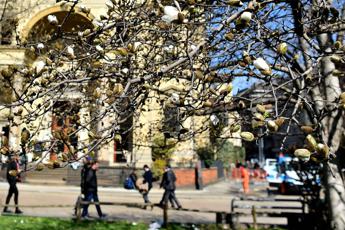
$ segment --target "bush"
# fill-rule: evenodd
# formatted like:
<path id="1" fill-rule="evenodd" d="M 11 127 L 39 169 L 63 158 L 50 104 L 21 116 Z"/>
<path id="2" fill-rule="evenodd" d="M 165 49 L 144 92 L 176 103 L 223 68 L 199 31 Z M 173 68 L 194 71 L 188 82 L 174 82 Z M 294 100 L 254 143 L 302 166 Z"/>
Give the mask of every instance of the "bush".
<path id="1" fill-rule="evenodd" d="M 153 139 L 152 152 L 152 159 L 155 160 L 161 159 L 165 160 L 169 160 L 171 157 L 171 156 L 175 149 L 176 143 L 174 140 L 165 138 L 164 135 L 160 134 L 156 134 Z"/>
<path id="2" fill-rule="evenodd" d="M 207 168 L 209 167 L 213 164 L 215 160 L 220 160 L 223 164 L 224 168 L 229 168 L 230 166 L 230 162 L 232 162 L 243 161 L 245 156 L 245 151 L 243 147 L 234 146 L 230 141 L 226 140 L 219 140 L 219 139 L 212 145 L 206 145 L 208 146 L 198 148 L 196 151 L 198 155 L 200 160 L 204 161 L 205 165 Z"/>
<path id="3" fill-rule="evenodd" d="M 167 162 L 165 161 L 167 160 L 161 159 L 156 159 L 153 163 L 152 167 L 152 171 L 153 175 L 155 181 L 159 180 L 159 178 L 163 175 L 164 171 L 164 168 Z"/>
<path id="4" fill-rule="evenodd" d="M 245 155 L 245 150 L 243 147 L 235 146 L 229 141 L 227 140 L 219 140 L 216 145 L 217 149 L 217 160 L 220 160 L 223 164 L 224 168 L 229 168 L 230 166 L 230 162 L 234 163 L 235 162 L 239 162 L 244 161 Z"/>
<path id="5" fill-rule="evenodd" d="M 212 147 L 213 146 L 208 145 L 204 147 L 199 147 L 196 151 L 198 155 L 200 160 L 204 161 L 206 169 L 207 168 L 208 168 L 214 163 L 215 159 L 215 153 Z"/>

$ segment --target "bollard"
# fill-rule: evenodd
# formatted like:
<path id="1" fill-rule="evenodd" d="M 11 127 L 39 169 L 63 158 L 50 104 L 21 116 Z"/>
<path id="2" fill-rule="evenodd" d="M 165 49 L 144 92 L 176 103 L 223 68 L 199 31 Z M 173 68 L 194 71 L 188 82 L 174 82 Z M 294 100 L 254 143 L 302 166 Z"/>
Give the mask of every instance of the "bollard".
<path id="1" fill-rule="evenodd" d="M 77 211 L 76 215 L 77 221 L 80 221 L 81 219 L 81 205 L 82 197 L 80 196 L 78 196 L 77 205 Z"/>
<path id="2" fill-rule="evenodd" d="M 167 227 L 168 221 L 168 202 L 166 202 L 163 206 L 163 227 Z"/>
<path id="3" fill-rule="evenodd" d="M 223 216 L 221 212 L 217 212 L 216 215 L 216 222 L 217 226 L 218 224 L 222 224 L 223 222 Z"/>
<path id="4" fill-rule="evenodd" d="M 257 229 L 257 224 L 256 213 L 256 209 L 254 204 L 252 207 L 253 224 L 253 228 L 256 229 Z"/>

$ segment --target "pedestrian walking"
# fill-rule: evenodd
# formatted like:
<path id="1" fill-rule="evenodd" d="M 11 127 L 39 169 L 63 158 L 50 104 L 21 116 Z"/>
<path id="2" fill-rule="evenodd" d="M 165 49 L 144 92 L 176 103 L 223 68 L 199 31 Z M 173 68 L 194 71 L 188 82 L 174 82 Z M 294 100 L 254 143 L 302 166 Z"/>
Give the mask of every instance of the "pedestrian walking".
<path id="1" fill-rule="evenodd" d="M 143 195 L 144 202 L 146 203 L 150 203 L 150 201 L 148 197 L 148 195 L 150 191 L 153 186 L 152 185 L 153 178 L 152 173 L 148 165 L 144 165 L 143 170 L 144 168 L 144 172 L 143 176 L 144 180 L 143 179 L 143 184 L 148 184 L 148 186 L 146 187 L 148 187 L 147 191 L 143 191 L 142 195 Z"/>
<path id="2" fill-rule="evenodd" d="M 81 170 L 81 181 L 80 183 L 81 193 L 78 197 L 74 208 L 74 215 L 77 216 L 77 212 L 79 200 L 81 199 L 83 202 L 85 199 L 85 195 L 86 197 L 85 190 L 85 173 L 89 170 L 90 164 L 89 160 L 86 158 L 85 157 L 83 166 Z"/>
<path id="3" fill-rule="evenodd" d="M 240 171 L 241 169 L 241 174 L 242 180 L 243 190 L 245 194 L 248 194 L 249 192 L 249 183 L 250 177 L 249 172 L 247 168 L 247 165 L 243 165 L 245 166 L 241 166 Z"/>
<path id="4" fill-rule="evenodd" d="M 94 161 L 91 161 L 89 167 L 85 168 L 84 175 L 84 182 L 83 191 L 85 195 L 85 196 L 84 200 L 88 202 L 94 201 L 95 202 L 99 202 L 98 194 L 97 190 L 98 190 L 97 182 L 97 178 L 96 171 L 97 171 L 99 167 L 98 162 Z M 89 204 L 85 204 L 83 208 L 82 217 L 87 219 L 89 215 L 88 210 Z M 99 204 L 95 204 L 98 215 L 100 218 L 104 218 L 105 216 L 102 212 Z"/>
<path id="5" fill-rule="evenodd" d="M 8 164 L 6 177 L 10 187 L 9 188 L 8 194 L 6 198 L 6 201 L 5 206 L 3 210 L 4 213 L 11 213 L 11 212 L 8 208 L 9 203 L 11 199 L 12 195 L 14 195 L 14 202 L 16 206 L 15 211 L 16 214 L 22 214 L 23 212 L 19 209 L 18 204 L 19 191 L 16 185 L 19 180 L 20 182 L 20 172 L 21 172 L 19 164 L 19 158 L 17 154 L 13 153 L 11 155 L 10 153 Z"/>
<path id="6" fill-rule="evenodd" d="M 167 165 L 165 168 L 165 172 L 164 172 L 162 180 L 160 186 L 162 189 L 163 187 L 165 191 L 161 200 L 159 204 L 161 205 L 159 206 L 166 206 L 168 202 L 169 200 L 173 208 L 177 206 L 178 209 L 182 208 L 182 207 L 177 198 L 175 194 L 176 187 L 175 183 L 176 181 L 176 177 L 173 171 L 170 166 L 171 165 Z"/>

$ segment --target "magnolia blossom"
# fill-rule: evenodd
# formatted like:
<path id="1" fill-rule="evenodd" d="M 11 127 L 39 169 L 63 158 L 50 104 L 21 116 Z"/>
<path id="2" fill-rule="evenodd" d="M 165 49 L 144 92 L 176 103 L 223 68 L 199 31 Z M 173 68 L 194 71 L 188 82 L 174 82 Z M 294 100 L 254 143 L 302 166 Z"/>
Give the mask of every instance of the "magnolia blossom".
<path id="1" fill-rule="evenodd" d="M 97 51 L 102 52 L 105 50 L 99 45 L 98 45 L 95 47 Z"/>
<path id="2" fill-rule="evenodd" d="M 261 71 L 268 71 L 270 70 L 270 66 L 267 63 L 263 58 L 257 58 L 253 63 L 256 68 Z"/>
<path id="3" fill-rule="evenodd" d="M 164 46 L 163 49 L 165 51 L 168 53 L 172 53 L 174 49 L 174 46 L 172 45 L 168 45 L 170 46 Z"/>
<path id="4" fill-rule="evenodd" d="M 229 93 L 231 92 L 233 87 L 231 83 L 225 83 L 221 85 L 219 89 L 219 92 L 222 93 Z"/>
<path id="5" fill-rule="evenodd" d="M 36 73 L 39 73 L 45 68 L 46 64 L 43 60 L 41 60 L 36 62 L 35 61 L 34 68 L 36 69 Z"/>
<path id="6" fill-rule="evenodd" d="M 216 115 L 212 114 L 210 117 L 210 119 L 213 125 L 217 125 L 218 124 L 220 120 L 219 119 Z"/>
<path id="7" fill-rule="evenodd" d="M 134 42 L 133 47 L 133 51 L 136 52 L 142 44 L 143 43 L 136 41 L 138 42 Z"/>
<path id="8" fill-rule="evenodd" d="M 239 0 L 229 0 L 227 3 L 231 6 L 241 6 L 244 4 Z"/>
<path id="9" fill-rule="evenodd" d="M 287 50 L 288 50 L 288 46 L 287 43 L 283 42 L 284 43 L 280 43 L 277 48 L 277 52 L 281 54 L 286 54 Z"/>
<path id="10" fill-rule="evenodd" d="M 74 50 L 72 46 L 68 46 L 67 48 L 67 52 L 69 56 L 74 57 L 75 55 L 74 54 Z"/>
<path id="11" fill-rule="evenodd" d="M 168 23 L 170 23 L 176 20 L 178 20 L 178 14 L 180 13 L 179 11 L 176 7 L 170 6 L 165 6 L 164 9 L 164 15 L 162 16 L 162 20 Z"/>
<path id="12" fill-rule="evenodd" d="M 127 74 L 129 71 L 129 69 L 127 68 L 123 68 L 121 71 L 122 73 Z"/>
<path id="13" fill-rule="evenodd" d="M 89 8 L 84 5 L 80 5 L 79 7 L 82 12 L 86 14 L 90 13 L 90 8 Z"/>
<path id="14" fill-rule="evenodd" d="M 56 16 L 54 15 L 48 15 L 48 17 L 47 18 L 49 23 L 53 25 L 57 25 L 58 24 L 58 20 Z"/>
<path id="15" fill-rule="evenodd" d="M 40 49 L 38 50 L 43 49 L 45 48 L 43 47 L 45 47 L 43 43 L 38 43 L 37 45 L 37 49 Z"/>
<path id="16" fill-rule="evenodd" d="M 114 7 L 113 3 L 112 2 L 108 0 L 108 1 L 105 2 L 106 6 L 110 9 L 113 9 Z"/>
<path id="17" fill-rule="evenodd" d="M 104 26 L 103 23 L 96 19 L 95 18 L 92 22 L 92 24 L 96 27 L 100 27 Z"/>
<path id="18" fill-rule="evenodd" d="M 244 23 L 249 23 L 252 17 L 252 13 L 247 11 L 245 12 L 243 12 L 240 17 L 241 21 L 246 22 Z"/>
<path id="19" fill-rule="evenodd" d="M 172 93 L 170 99 L 174 104 L 178 104 L 180 100 L 179 94 L 175 93 Z"/>
<path id="20" fill-rule="evenodd" d="M 70 165 L 73 170 L 77 170 L 81 165 L 80 162 L 77 161 L 70 164 Z"/>
<path id="21" fill-rule="evenodd" d="M 193 51 L 197 49 L 197 46 L 193 44 L 190 46 L 190 50 Z"/>

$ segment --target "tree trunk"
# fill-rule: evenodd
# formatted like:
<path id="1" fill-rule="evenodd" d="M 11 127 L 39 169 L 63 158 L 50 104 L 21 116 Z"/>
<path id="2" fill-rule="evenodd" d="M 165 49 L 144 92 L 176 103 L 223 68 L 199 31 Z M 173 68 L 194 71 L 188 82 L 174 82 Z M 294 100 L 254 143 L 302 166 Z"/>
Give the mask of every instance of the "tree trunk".
<path id="1" fill-rule="evenodd" d="M 330 147 L 330 152 L 333 154 L 337 153 L 341 143 L 342 133 L 344 128 L 343 124 L 344 120 L 344 115 L 342 110 L 337 108 L 338 104 L 333 102 L 337 101 L 341 93 L 341 87 L 339 79 L 332 74 L 336 67 L 331 60 L 329 54 L 331 54 L 334 43 L 331 33 L 322 33 L 317 36 L 320 49 L 325 56 L 322 57 L 319 64 L 321 76 L 323 78 L 323 82 L 312 90 L 311 95 L 315 101 L 315 108 L 317 112 L 324 111 L 328 114 L 321 120 L 322 130 L 322 141 Z M 324 182 L 326 193 L 326 198 L 328 206 L 329 216 L 328 216 L 331 229 L 344 229 L 345 223 L 345 191 L 343 182 L 338 165 L 334 162 L 330 162 L 325 165 L 324 172 Z M 312 1 L 314 6 L 322 6 L 326 4 L 331 7 L 331 1 L 326 2 L 321 0 Z M 319 101 L 323 98 L 323 102 Z M 339 162 L 337 158 L 335 161 Z"/>
<path id="2" fill-rule="evenodd" d="M 322 127 L 323 131 L 322 136 L 323 141 L 330 147 L 330 152 L 335 154 L 338 150 L 340 146 L 342 136 L 344 119 L 342 110 L 338 109 L 336 103 L 331 103 L 338 99 L 341 93 L 341 89 L 339 79 L 332 74 L 335 68 L 334 63 L 327 56 L 322 58 L 321 63 L 321 73 L 325 79 L 324 88 L 324 97 L 326 100 L 324 107 L 329 111 L 329 115 L 322 120 Z M 334 162 L 330 162 L 325 170 L 326 199 L 328 203 L 329 213 L 329 222 L 331 229 L 344 229 L 345 223 L 345 189 L 338 165 Z M 329 36 L 325 34 L 320 37 L 320 44 L 326 47 L 329 42 Z M 327 52 L 329 48 L 324 50 Z M 339 162 L 337 158 L 335 162 Z"/>
<path id="3" fill-rule="evenodd" d="M 330 228 L 339 230 L 344 229 L 345 223 L 345 195 L 344 184 L 337 165 L 333 163 L 329 163 L 325 171 L 326 171 L 326 197 L 329 207 L 330 216 L 329 217 L 331 221 L 330 224 Z"/>

